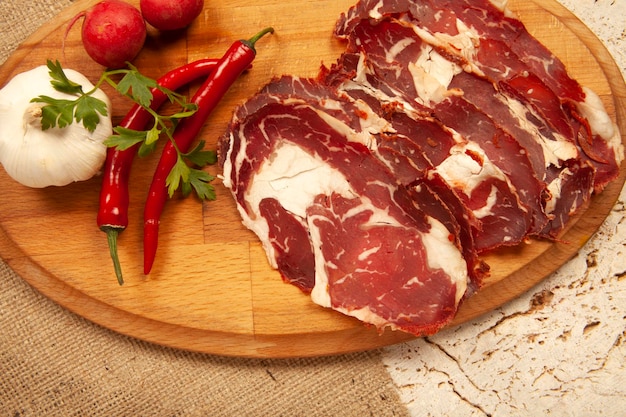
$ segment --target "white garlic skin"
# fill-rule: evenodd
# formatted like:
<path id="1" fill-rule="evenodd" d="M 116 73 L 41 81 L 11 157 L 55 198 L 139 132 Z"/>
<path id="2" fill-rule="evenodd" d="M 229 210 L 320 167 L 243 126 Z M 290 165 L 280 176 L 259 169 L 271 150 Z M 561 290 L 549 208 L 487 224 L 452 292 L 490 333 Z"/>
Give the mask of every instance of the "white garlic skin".
<path id="1" fill-rule="evenodd" d="M 40 66 L 15 76 L 0 92 L 0 162 L 8 174 L 15 180 L 24 185 L 35 188 L 42 188 L 50 186 L 64 186 L 74 182 L 88 180 L 99 172 L 106 158 L 107 147 L 102 142 L 112 134 L 111 102 L 104 92 L 98 90 L 92 95 L 106 103 L 108 116 L 100 116 L 100 121 L 94 132 L 90 132 L 80 123 L 75 122 L 64 128 L 52 128 L 42 131 L 40 115 L 42 103 L 30 103 L 32 99 L 41 95 L 57 98 L 75 99 L 76 97 L 56 91 L 50 83 L 50 78 L 47 66 Z M 85 92 L 90 91 L 94 86 L 85 76 L 71 69 L 64 69 L 65 74 L 71 81 L 81 84 Z"/>

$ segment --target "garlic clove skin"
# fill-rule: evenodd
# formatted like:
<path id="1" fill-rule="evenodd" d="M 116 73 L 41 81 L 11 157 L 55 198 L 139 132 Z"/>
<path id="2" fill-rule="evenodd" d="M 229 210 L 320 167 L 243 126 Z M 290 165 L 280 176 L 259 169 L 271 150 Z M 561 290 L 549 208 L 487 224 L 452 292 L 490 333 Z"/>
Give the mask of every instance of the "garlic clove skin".
<path id="1" fill-rule="evenodd" d="M 0 162 L 11 177 L 22 184 L 34 188 L 42 188 L 50 186 L 64 186 L 73 182 L 88 180 L 99 172 L 106 158 L 107 147 L 102 142 L 112 134 L 111 102 L 104 92 L 98 90 L 92 95 L 106 103 L 108 116 L 100 116 L 100 121 L 93 133 L 89 132 L 83 125 L 75 122 L 64 128 L 52 128 L 42 131 L 41 126 L 41 103 L 31 103 L 30 100 L 42 94 L 56 98 L 75 99 L 75 97 L 55 90 L 51 84 L 47 66 L 41 66 L 17 75 L 0 91 Z M 85 76 L 71 69 L 63 69 L 69 79 L 82 85 L 84 91 L 89 91 L 95 87 Z"/>

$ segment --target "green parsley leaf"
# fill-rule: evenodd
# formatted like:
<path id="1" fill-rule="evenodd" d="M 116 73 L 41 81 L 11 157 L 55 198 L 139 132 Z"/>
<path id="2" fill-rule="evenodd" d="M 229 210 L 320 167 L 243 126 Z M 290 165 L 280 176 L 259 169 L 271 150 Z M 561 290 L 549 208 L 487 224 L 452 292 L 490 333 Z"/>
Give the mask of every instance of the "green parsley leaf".
<path id="1" fill-rule="evenodd" d="M 47 66 L 49 70 L 49 74 L 52 79 L 51 84 L 57 91 L 73 95 L 81 95 L 84 93 L 81 85 L 72 81 L 68 79 L 59 61 L 52 62 L 51 60 L 47 60 Z"/>
<path id="2" fill-rule="evenodd" d="M 176 163 L 168 175 L 166 179 L 166 184 L 168 188 L 168 192 L 170 199 L 179 187 L 182 179 L 183 184 L 188 181 L 191 169 L 189 167 L 184 161 L 181 155 L 179 153 L 178 158 Z"/>
<path id="3" fill-rule="evenodd" d="M 143 107 L 149 107 L 153 97 L 151 89 L 157 87 L 157 81 L 145 76 L 136 70 L 129 70 L 124 76 L 117 85 L 117 89 L 121 94 L 128 95 L 132 95 L 133 99 Z"/>
<path id="4" fill-rule="evenodd" d="M 58 60 L 55 63 L 48 59 L 47 64 L 52 85 L 54 89 L 60 92 L 71 95 L 76 96 L 75 100 L 53 98 L 49 96 L 41 95 L 31 100 L 31 102 L 43 103 L 41 121 L 43 131 L 55 127 L 63 128 L 71 124 L 75 120 L 83 125 L 88 131 L 93 132 L 100 121 L 100 115 L 107 116 L 107 107 L 105 102 L 90 95 L 92 92 L 84 93 L 81 85 L 69 80 L 63 70 Z"/>
<path id="5" fill-rule="evenodd" d="M 195 191 L 198 197 L 203 200 L 216 200 L 216 194 L 213 186 L 208 184 L 215 179 L 215 177 L 200 169 L 190 169 L 188 180 L 187 182 L 183 183 L 182 191 L 185 196 L 189 195 L 192 187 Z"/>
<path id="6" fill-rule="evenodd" d="M 63 128 L 71 124 L 75 118 L 77 122 L 82 122 L 85 128 L 91 132 L 93 132 L 100 120 L 99 113 L 106 117 L 107 113 L 106 104 L 99 99 L 90 96 L 84 95 L 74 100 L 58 99 L 42 95 L 30 101 L 46 104 L 42 108 L 42 129 L 45 130 L 56 126 Z"/>
<path id="7" fill-rule="evenodd" d="M 150 154 L 154 151 L 156 147 L 156 143 L 148 144 L 145 143 L 147 142 L 143 142 L 140 146 L 138 152 L 139 157 L 144 157 Z"/>
<path id="8" fill-rule="evenodd" d="M 145 141 L 146 137 L 146 131 L 139 131 L 118 126 L 113 129 L 115 134 L 111 136 L 104 141 L 104 144 L 109 147 L 114 147 L 120 150 L 125 150 L 137 144 Z"/>
<path id="9" fill-rule="evenodd" d="M 205 145 L 205 141 L 200 141 L 194 149 L 184 155 L 184 157 L 195 165 L 201 167 L 208 165 L 214 165 L 217 161 L 217 155 L 216 151 L 203 149 Z"/>
<path id="10" fill-rule="evenodd" d="M 161 130 L 155 125 L 148 131 L 146 131 L 146 135 L 145 140 L 146 145 L 151 145 L 156 143 L 160 136 L 161 132 Z"/>
<path id="11" fill-rule="evenodd" d="M 76 106 L 74 116 L 77 122 L 82 122 L 85 128 L 92 132 L 96 129 L 97 125 L 100 121 L 100 115 L 107 116 L 107 106 L 102 100 L 88 95 L 82 95 L 76 102 Z"/>
<path id="12" fill-rule="evenodd" d="M 216 196 L 214 188 L 210 183 L 216 178 L 201 169 L 192 168 L 187 164 L 183 158 L 187 158 L 187 154 L 179 154 L 175 165 L 170 172 L 166 180 L 166 184 L 168 188 L 168 192 L 170 199 L 176 191 L 180 187 L 183 196 L 188 196 L 193 190 L 201 200 L 215 200 Z M 190 154 L 197 156 L 199 161 L 204 159 L 199 156 L 203 157 L 214 152 L 208 151 L 200 151 L 204 143 L 200 143 Z"/>
<path id="13" fill-rule="evenodd" d="M 43 95 L 31 100 L 31 102 L 36 102 L 46 104 L 41 108 L 42 114 L 41 122 L 43 131 L 56 126 L 62 128 L 72 123 L 73 119 L 73 114 L 75 105 L 75 101 L 58 99 Z"/>

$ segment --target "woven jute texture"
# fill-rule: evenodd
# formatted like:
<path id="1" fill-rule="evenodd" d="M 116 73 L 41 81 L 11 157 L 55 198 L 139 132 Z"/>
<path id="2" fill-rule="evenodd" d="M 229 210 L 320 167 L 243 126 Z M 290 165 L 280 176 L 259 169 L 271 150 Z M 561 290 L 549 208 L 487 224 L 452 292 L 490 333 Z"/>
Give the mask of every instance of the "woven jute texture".
<path id="1" fill-rule="evenodd" d="M 404 416 L 408 413 L 400 402 L 395 388 L 376 351 L 330 357 L 299 359 L 247 359 L 213 356 L 157 346 L 112 332 L 71 313 L 39 294 L 4 263 L 0 261 L 0 417 L 51 416 L 352 416 Z M 4 62 L 26 37 L 72 2 L 45 0 L 1 0 L 0 5 L 0 63 Z"/>

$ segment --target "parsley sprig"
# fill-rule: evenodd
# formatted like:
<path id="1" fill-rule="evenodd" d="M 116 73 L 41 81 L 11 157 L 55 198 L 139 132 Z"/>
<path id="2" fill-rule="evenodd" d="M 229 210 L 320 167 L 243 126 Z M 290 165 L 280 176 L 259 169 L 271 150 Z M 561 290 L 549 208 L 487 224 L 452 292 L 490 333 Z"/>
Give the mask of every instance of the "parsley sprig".
<path id="1" fill-rule="evenodd" d="M 54 127 L 63 128 L 75 122 L 80 123 L 91 133 L 95 130 L 100 120 L 100 116 L 107 116 L 107 104 L 93 95 L 103 84 L 108 84 L 118 92 L 141 106 L 153 116 L 154 123 L 149 129 L 142 131 L 134 130 L 118 126 L 113 129 L 114 133 L 104 143 L 108 146 L 124 150 L 140 144 L 138 152 L 140 156 L 146 156 L 154 150 L 159 139 L 166 136 L 174 145 L 173 134 L 179 121 L 194 114 L 197 109 L 195 103 L 188 103 L 185 96 L 158 85 L 157 81 L 141 74 L 136 67 L 128 62 L 128 68 L 104 71 L 94 88 L 85 92 L 80 84 L 70 80 L 65 73 L 59 61 L 48 60 L 47 65 L 53 89 L 77 98 L 71 99 L 59 99 L 44 95 L 33 98 L 32 102 L 42 103 L 42 129 L 46 130 Z M 211 183 L 215 178 L 202 169 L 206 165 L 215 164 L 217 160 L 216 151 L 204 150 L 205 141 L 201 141 L 192 151 L 183 154 L 175 145 L 178 155 L 177 162 L 167 177 L 168 194 L 172 197 L 179 188 L 185 196 L 194 191 L 202 199 L 215 200 L 215 192 Z M 153 87 L 166 95 L 169 101 L 177 106 L 179 110 L 169 115 L 163 115 L 150 108 Z"/>
<path id="2" fill-rule="evenodd" d="M 85 127 L 88 131 L 93 132 L 100 120 L 99 113 L 103 116 L 107 116 L 107 108 L 106 103 L 99 99 L 91 96 L 96 89 L 89 92 L 85 93 L 81 85 L 68 79 L 66 75 L 63 71 L 59 62 L 54 63 L 48 59 L 48 67 L 52 86 L 57 91 L 78 97 L 74 100 L 64 99 L 58 99 L 43 95 L 31 100 L 31 102 L 37 102 L 46 104 L 42 107 L 42 129 L 45 130 L 56 126 L 63 128 L 73 123 L 74 119 Z"/>
<path id="3" fill-rule="evenodd" d="M 209 200 L 215 200 L 216 196 L 214 188 L 209 184 L 216 178 L 203 170 L 191 168 L 185 161 L 186 160 L 199 167 L 217 163 L 217 155 L 215 151 L 203 150 L 205 142 L 201 140 L 194 149 L 187 153 L 182 153 L 178 150 L 178 157 L 177 162 L 169 174 L 166 181 L 170 198 L 180 186 L 184 197 L 195 191 L 199 198 Z"/>

